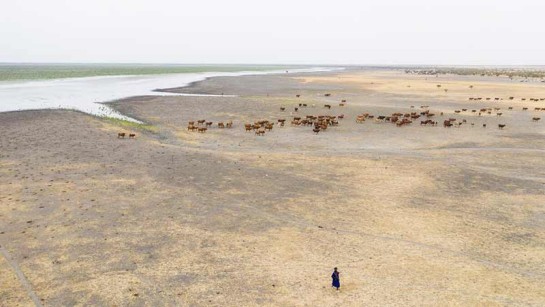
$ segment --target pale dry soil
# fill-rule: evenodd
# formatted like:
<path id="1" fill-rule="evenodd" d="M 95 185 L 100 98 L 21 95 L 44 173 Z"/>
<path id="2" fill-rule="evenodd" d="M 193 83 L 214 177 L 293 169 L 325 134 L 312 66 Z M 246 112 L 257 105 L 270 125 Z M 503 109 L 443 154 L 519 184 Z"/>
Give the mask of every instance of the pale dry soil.
<path id="1" fill-rule="evenodd" d="M 0 306 L 31 306 L 33 292 L 44 306 L 296 306 L 417 306 L 428 305 L 543 306 L 545 302 L 545 131 L 543 122 L 531 122 L 533 116 L 545 117 L 545 112 L 532 110 L 540 104 L 520 101 L 520 97 L 545 97 L 545 86 L 491 78 L 444 76 L 431 80 L 394 71 L 349 70 L 341 73 L 214 78 L 172 92 L 230 94 L 237 97 L 136 97 L 111 103 L 115 108 L 156 127 L 155 133 L 124 129 L 97 118 L 70 111 L 31 111 L 0 114 L 0 244 L 6 252 L 0 259 Z M 276 127 L 262 137 L 244 131 L 242 124 L 262 119 L 276 119 L 308 114 L 345 115 L 339 126 L 314 135 L 309 127 Z M 468 120 L 461 128 L 425 127 L 417 123 L 401 128 L 371 120 L 357 125 L 355 116 L 366 111 L 375 115 L 419 111 L 421 105 L 429 105 L 439 121 L 449 117 Z M 234 121 L 234 129 L 211 128 L 204 134 L 186 131 L 188 120 Z M 454 113 L 454 108 L 502 107 L 503 116 Z M 337 292 L 330 287 L 330 273 L 336 265 L 341 273 L 341 290 Z M 505 100 L 474 102 L 466 100 L 476 92 Z M 136 139 L 117 139 L 119 131 L 138 133 Z M 449 85 L 447 94 L 436 87 L 438 82 Z M 309 104 L 295 113 L 293 107 L 300 103 Z M 340 99 L 348 99 L 346 107 L 338 106 Z M 498 122 L 508 125 L 502 131 L 497 128 Z M 17 268 L 30 286 L 25 287 Z M 332 110 L 324 109 L 322 104 L 332 104 Z M 532 108 L 522 112 L 522 105 Z"/>

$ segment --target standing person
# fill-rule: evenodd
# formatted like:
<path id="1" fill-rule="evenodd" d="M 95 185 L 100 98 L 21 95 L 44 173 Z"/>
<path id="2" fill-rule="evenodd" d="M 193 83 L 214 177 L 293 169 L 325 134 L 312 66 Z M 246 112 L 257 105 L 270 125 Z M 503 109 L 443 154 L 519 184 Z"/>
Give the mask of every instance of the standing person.
<path id="1" fill-rule="evenodd" d="M 338 291 L 340 287 L 340 275 L 339 277 L 340 272 L 338 272 L 337 267 L 335 267 L 333 272 L 331 276 L 332 278 L 332 285 L 334 288 L 335 286 Z"/>

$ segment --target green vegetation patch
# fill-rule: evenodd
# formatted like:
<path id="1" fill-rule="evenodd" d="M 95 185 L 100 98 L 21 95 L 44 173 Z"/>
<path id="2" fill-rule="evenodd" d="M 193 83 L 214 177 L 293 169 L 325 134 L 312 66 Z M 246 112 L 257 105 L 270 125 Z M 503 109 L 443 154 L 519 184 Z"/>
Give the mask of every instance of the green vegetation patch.
<path id="1" fill-rule="evenodd" d="M 138 75 L 168 74 L 179 73 L 220 72 L 255 71 L 277 70 L 297 68 L 301 67 L 270 65 L 188 65 L 166 64 L 6 64 L 0 64 L 0 81 L 23 80 L 39 80 L 101 76 Z"/>
<path id="2" fill-rule="evenodd" d="M 157 133 L 158 131 L 158 127 L 149 124 L 130 121 L 111 117 L 100 117 L 103 119 L 109 123 L 110 123 L 117 126 L 129 129 L 139 130 L 141 131 L 153 133 Z"/>

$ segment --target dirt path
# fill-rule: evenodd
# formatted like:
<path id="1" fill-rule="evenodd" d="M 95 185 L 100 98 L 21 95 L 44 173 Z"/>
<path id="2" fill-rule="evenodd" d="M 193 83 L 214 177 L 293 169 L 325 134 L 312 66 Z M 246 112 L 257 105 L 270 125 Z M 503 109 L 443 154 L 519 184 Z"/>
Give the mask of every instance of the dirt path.
<path id="1" fill-rule="evenodd" d="M 17 263 L 11 256 L 7 250 L 6 250 L 2 244 L 0 244 L 0 252 L 4 258 L 11 267 L 17 277 L 19 281 L 26 291 L 29 297 L 34 303 L 36 307 L 41 307 L 42 303 L 34 291 L 30 283 L 27 279 Z"/>

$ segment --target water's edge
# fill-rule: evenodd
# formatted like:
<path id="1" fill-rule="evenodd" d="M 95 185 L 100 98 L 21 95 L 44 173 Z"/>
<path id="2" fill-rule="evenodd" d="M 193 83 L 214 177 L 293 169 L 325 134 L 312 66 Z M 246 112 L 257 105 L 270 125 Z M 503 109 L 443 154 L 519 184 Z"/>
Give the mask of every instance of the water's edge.
<path id="1" fill-rule="evenodd" d="M 47 110 L 71 110 L 86 113 L 93 116 L 119 119 L 139 123 L 143 123 L 139 120 L 125 115 L 111 107 L 109 104 L 116 101 L 133 97 L 146 96 L 222 96 L 195 93 L 175 93 L 167 91 L 174 88 L 180 89 L 211 78 L 220 77 L 233 77 L 254 75 L 289 74 L 335 71 L 345 69 L 344 67 L 315 67 L 311 68 L 292 69 L 288 71 L 280 70 L 258 71 L 220 72 L 191 73 L 160 75 L 144 75 L 93 77 L 32 81 L 0 84 L 0 113 L 16 111 Z M 224 95 L 228 97 L 233 95 Z"/>

